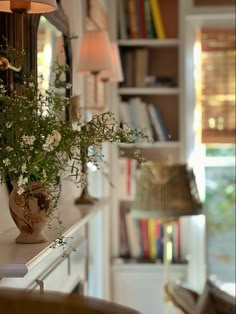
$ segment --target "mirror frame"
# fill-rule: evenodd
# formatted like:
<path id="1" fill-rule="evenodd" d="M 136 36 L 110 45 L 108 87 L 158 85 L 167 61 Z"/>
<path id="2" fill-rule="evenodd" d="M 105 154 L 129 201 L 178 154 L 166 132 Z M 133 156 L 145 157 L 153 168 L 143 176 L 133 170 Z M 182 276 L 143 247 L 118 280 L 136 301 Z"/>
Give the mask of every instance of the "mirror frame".
<path id="1" fill-rule="evenodd" d="M 21 17 L 16 13 L 13 14 L 0 12 L 0 44 L 3 44 L 3 38 L 7 38 L 9 46 L 19 49 L 23 46 L 26 53 L 23 64 L 24 74 L 32 74 L 37 78 L 37 34 L 39 22 L 41 14 L 24 14 L 23 35 L 20 27 Z M 66 82 L 71 83 L 72 81 L 72 57 L 70 41 L 68 39 L 70 36 L 69 23 L 68 19 L 63 10 L 60 0 L 57 0 L 58 9 L 52 13 L 42 14 L 45 18 L 59 30 L 63 34 L 65 54 L 66 58 L 66 64 L 70 67 L 71 71 L 66 73 Z M 8 87 L 15 88 L 16 76 L 21 73 L 16 74 L 12 71 L 0 71 L 0 76 L 6 83 Z M 69 106 L 65 108 L 65 116 L 66 120 L 70 120 L 70 103 Z M 70 97 L 72 92 L 67 88 L 65 96 Z M 23 43 L 20 42 L 23 37 Z"/>

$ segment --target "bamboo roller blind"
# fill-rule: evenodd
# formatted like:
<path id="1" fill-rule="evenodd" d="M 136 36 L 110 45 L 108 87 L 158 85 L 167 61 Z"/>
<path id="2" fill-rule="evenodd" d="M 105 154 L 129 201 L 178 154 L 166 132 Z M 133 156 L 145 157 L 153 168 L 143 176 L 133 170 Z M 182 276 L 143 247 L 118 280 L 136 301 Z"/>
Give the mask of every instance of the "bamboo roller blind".
<path id="1" fill-rule="evenodd" d="M 202 129 L 202 143 L 235 143 L 235 33 L 234 29 L 202 29 L 201 34 L 201 47 L 202 51 L 201 56 L 201 105 L 202 117 L 201 121 Z"/>

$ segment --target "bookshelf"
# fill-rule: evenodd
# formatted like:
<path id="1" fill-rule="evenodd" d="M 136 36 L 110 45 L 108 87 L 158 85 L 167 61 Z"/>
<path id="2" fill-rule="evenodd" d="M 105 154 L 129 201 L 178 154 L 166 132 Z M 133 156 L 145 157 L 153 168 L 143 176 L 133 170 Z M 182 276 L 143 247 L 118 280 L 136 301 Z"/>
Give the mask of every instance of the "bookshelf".
<path id="1" fill-rule="evenodd" d="M 113 152 L 113 157 L 116 164 L 121 157 L 129 162 L 133 152 L 138 149 L 147 160 L 151 160 L 177 162 L 182 160 L 183 144 L 181 133 L 181 94 L 179 54 L 180 47 L 179 28 L 179 0 L 174 0 L 167 4 L 165 0 L 151 1 L 153 0 L 144 0 L 140 1 L 132 0 L 126 1 L 122 0 L 116 2 L 116 10 L 113 10 L 114 15 L 117 22 L 114 31 L 114 35 L 117 41 L 119 47 L 124 74 L 124 81 L 117 85 L 114 91 L 114 97 L 116 101 L 114 105 L 117 114 L 123 122 L 128 122 L 135 127 L 143 126 L 139 120 L 145 120 L 143 113 L 140 115 L 140 102 L 144 103 L 148 119 L 146 130 L 151 129 L 151 135 L 154 139 L 154 144 L 138 143 L 134 145 L 118 145 Z M 124 171 L 124 164 L 122 169 L 113 169 L 113 178 L 117 185 L 116 189 L 113 194 L 115 212 L 113 219 L 114 234 L 112 255 L 116 258 L 120 258 L 120 231 L 117 222 L 120 222 L 120 210 L 123 205 L 123 201 L 131 201 L 135 194 L 124 193 L 124 188 L 127 184 L 124 180 L 135 181 L 136 169 L 132 175 L 128 165 Z M 155 111 L 159 111 L 167 136 L 163 137 L 156 131 L 148 109 L 149 105 L 152 105 Z M 164 31 L 161 36 L 159 35 L 154 22 L 157 15 L 163 19 L 161 23 Z M 158 3 L 159 10 L 158 14 L 153 14 L 154 6 L 154 1 Z M 148 23 L 151 23 L 152 32 L 148 33 Z M 147 10 L 151 15 L 151 22 L 148 21 Z M 126 113 L 121 112 L 121 104 L 125 109 Z M 119 186 L 122 186 L 123 193 L 119 193 Z M 122 172 L 125 171 L 129 171 L 128 175 Z M 126 179 L 121 179 L 122 176 L 126 176 Z M 127 211 L 127 203 L 125 207 Z"/>
<path id="2" fill-rule="evenodd" d="M 182 120 L 181 93 L 182 89 L 180 77 L 180 48 L 179 25 L 179 0 L 168 1 L 164 0 L 159 0 L 160 9 L 162 14 L 165 38 L 157 38 L 156 34 L 151 37 L 138 30 L 135 39 L 130 30 L 129 11 L 127 6 L 132 2 L 136 3 L 136 11 L 140 3 L 149 4 L 154 1 L 124 1 L 118 0 L 116 9 L 112 9 L 115 25 L 111 32 L 119 45 L 125 80 L 113 88 L 112 95 L 114 112 L 122 119 L 121 104 L 128 106 L 126 111 L 133 111 L 133 117 L 127 117 L 131 120 L 140 114 L 139 110 L 130 110 L 129 106 L 134 102 L 143 102 L 147 108 L 150 103 L 159 109 L 169 136 L 166 140 L 160 140 L 157 135 L 154 143 L 137 143 L 133 145 L 127 145 L 120 144 L 115 147 L 112 152 L 113 165 L 112 170 L 112 180 L 115 186 L 112 192 L 113 205 L 112 212 L 112 294 L 115 301 L 123 302 L 129 304 L 117 287 L 125 285 L 130 272 L 136 271 L 136 279 L 130 278 L 126 293 L 131 294 L 146 272 L 153 278 L 158 275 L 154 286 L 146 280 L 142 287 L 149 291 L 154 290 L 158 291 L 163 290 L 163 266 L 162 259 L 145 257 L 141 254 L 137 257 L 131 255 L 129 241 L 122 243 L 124 228 L 127 228 L 127 218 L 121 216 L 129 215 L 131 203 L 135 194 L 130 190 L 125 195 L 124 190 L 128 182 L 132 185 L 138 170 L 131 171 L 127 165 L 126 170 L 119 168 L 119 160 L 126 158 L 128 164 L 134 150 L 139 150 L 146 160 L 151 160 L 177 162 L 181 162 L 184 148 L 182 136 Z M 187 266 L 179 256 L 173 263 L 171 272 L 175 273 L 178 267 L 177 277 L 185 277 Z M 142 24 L 137 10 L 136 27 Z M 184 258 L 186 251 L 185 244 L 182 245 L 182 253 Z M 136 303 L 141 297 L 138 291 L 135 295 Z M 147 112 L 150 126 L 153 130 L 149 112 Z M 183 232 L 181 239 L 185 236 Z M 143 120 L 143 115 L 139 118 Z"/>

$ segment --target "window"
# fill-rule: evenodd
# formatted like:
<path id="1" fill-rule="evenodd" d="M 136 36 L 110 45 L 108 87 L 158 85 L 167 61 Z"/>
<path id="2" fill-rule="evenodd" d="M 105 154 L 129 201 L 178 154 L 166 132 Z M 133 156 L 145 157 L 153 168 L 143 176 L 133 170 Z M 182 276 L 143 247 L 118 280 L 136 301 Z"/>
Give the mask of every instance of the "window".
<path id="1" fill-rule="evenodd" d="M 195 45 L 195 73 L 196 119 L 196 137 L 199 143 L 199 151 L 203 152 L 203 162 L 200 166 L 204 168 L 202 184 L 204 188 L 204 205 L 206 216 L 206 243 L 207 277 L 215 279 L 220 286 L 227 289 L 230 293 L 235 293 L 235 133 L 235 33 L 234 29 L 227 28 L 223 29 L 211 28 L 203 28 L 197 35 L 197 39 Z"/>

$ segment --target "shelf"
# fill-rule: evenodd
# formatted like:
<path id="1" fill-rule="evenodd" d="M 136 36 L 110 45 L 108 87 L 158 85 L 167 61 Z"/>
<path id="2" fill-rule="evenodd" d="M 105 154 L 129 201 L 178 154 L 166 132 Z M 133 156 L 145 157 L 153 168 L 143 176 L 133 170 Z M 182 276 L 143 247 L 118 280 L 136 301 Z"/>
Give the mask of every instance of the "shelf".
<path id="1" fill-rule="evenodd" d="M 177 95 L 180 93 L 180 89 L 179 88 L 167 87 L 123 87 L 118 89 L 118 94 L 121 95 Z"/>
<path id="2" fill-rule="evenodd" d="M 60 218 L 63 222 L 63 226 L 64 230 L 62 235 L 68 239 L 68 244 L 64 247 L 60 246 L 55 248 L 50 247 L 59 236 L 58 231 L 57 221 L 54 221 L 51 228 L 46 230 L 46 233 L 48 237 L 48 242 L 35 244 L 20 244 L 15 243 L 15 239 L 19 232 L 16 227 L 9 230 L 0 235 L 0 277 L 23 277 L 41 263 L 46 261 L 59 258 L 69 251 L 73 250 L 73 245 L 79 245 L 79 242 L 83 243 L 79 230 L 107 204 L 108 199 L 102 199 L 92 205 L 74 205 L 74 200 L 71 198 L 61 197 L 61 201 L 59 205 Z"/>
<path id="3" fill-rule="evenodd" d="M 130 144 L 120 143 L 118 144 L 120 148 L 125 149 L 131 149 L 129 148 L 138 149 L 156 149 L 161 148 L 159 149 L 166 148 L 179 148 L 180 146 L 180 142 L 176 141 L 172 141 L 168 142 L 164 142 L 146 143 L 140 143 Z"/>
<path id="4" fill-rule="evenodd" d="M 138 262 L 132 259 L 114 258 L 112 260 L 112 264 L 113 270 L 117 270 L 117 271 L 121 270 L 126 271 L 124 270 L 133 271 L 164 271 L 165 266 L 163 263 L 159 262 L 155 263 L 156 262 Z M 186 269 L 187 265 L 187 261 L 182 263 L 174 263 L 170 264 L 170 267 L 176 270 L 181 270 Z"/>
<path id="5" fill-rule="evenodd" d="M 134 47 L 175 47 L 179 45 L 179 39 L 171 39 L 167 38 L 169 39 L 122 39 L 118 40 L 118 44 L 119 46 Z"/>

